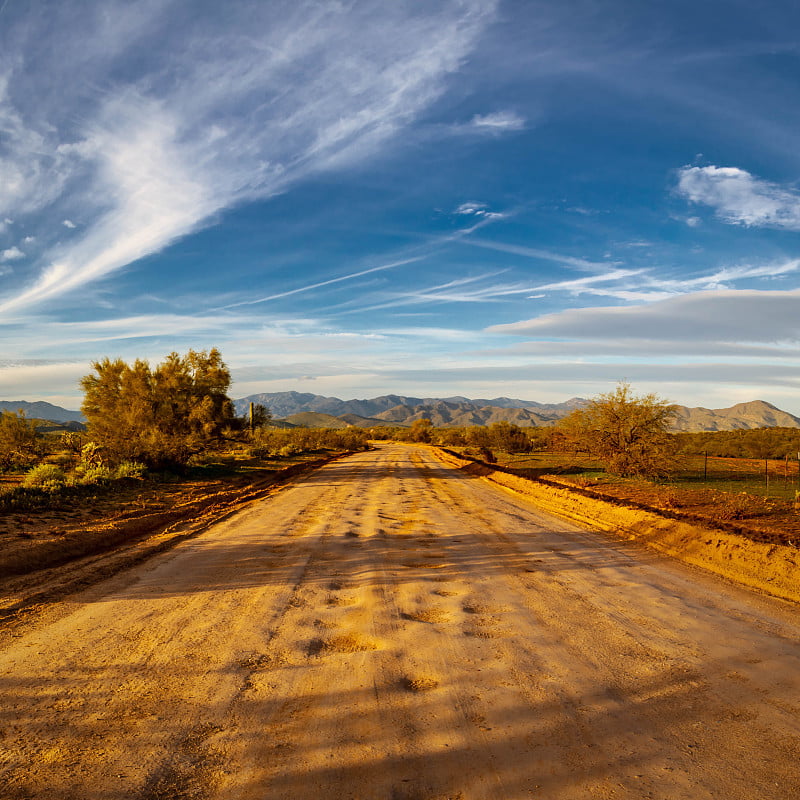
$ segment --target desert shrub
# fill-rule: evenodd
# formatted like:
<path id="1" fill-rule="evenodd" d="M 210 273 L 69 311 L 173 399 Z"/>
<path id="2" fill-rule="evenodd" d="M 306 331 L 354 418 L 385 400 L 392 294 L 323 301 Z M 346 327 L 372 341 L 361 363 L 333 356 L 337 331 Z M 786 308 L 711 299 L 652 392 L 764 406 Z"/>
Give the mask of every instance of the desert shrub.
<path id="1" fill-rule="evenodd" d="M 86 485 L 90 485 L 109 482 L 115 477 L 112 469 L 104 465 L 99 465 L 77 470 L 76 468 L 76 476 L 78 484 Z"/>
<path id="2" fill-rule="evenodd" d="M 467 444 L 472 448 L 487 448 L 492 446 L 491 436 L 488 429 L 483 426 L 471 426 L 466 431 L 465 435 Z"/>
<path id="3" fill-rule="evenodd" d="M 436 443 L 446 447 L 457 447 L 466 445 L 467 443 L 465 432 L 463 428 L 442 428 L 436 430 L 435 435 Z"/>
<path id="4" fill-rule="evenodd" d="M 488 463 L 497 463 L 497 458 L 490 448 L 484 446 L 482 447 L 469 447 L 464 450 L 464 454 L 473 458 L 480 459 Z"/>
<path id="5" fill-rule="evenodd" d="M 368 435 L 365 430 L 355 427 L 339 429 L 307 428 L 277 429 L 261 429 L 254 432 L 250 454 L 259 457 L 278 455 L 284 457 L 306 452 L 315 452 L 329 450 L 347 450 L 356 451 L 368 448 Z"/>
<path id="6" fill-rule="evenodd" d="M 724 521 L 744 519 L 750 517 L 762 515 L 769 512 L 770 508 L 768 501 L 763 497 L 743 492 L 739 493 L 719 493 L 716 497 L 716 517 Z"/>
<path id="7" fill-rule="evenodd" d="M 123 461 L 114 469 L 113 474 L 114 479 L 137 478 L 142 478 L 146 470 L 145 465 L 139 462 L 131 461 Z"/>
<path id="8" fill-rule="evenodd" d="M 586 407 L 575 411 L 559 422 L 557 427 L 567 444 L 577 451 L 588 452 L 602 460 L 608 472 L 622 476 L 636 476 L 655 477 L 667 473 L 673 464 L 674 439 L 667 431 L 675 413 L 675 407 L 654 394 L 638 397 L 633 394 L 628 384 L 622 382 L 613 393 L 602 394 L 590 401 Z"/>
<path id="9" fill-rule="evenodd" d="M 134 459 L 154 468 L 185 465 L 193 454 L 210 448 L 220 443 L 234 419 L 232 403 L 226 394 L 230 384 L 230 374 L 218 351 L 213 349 L 207 353 L 191 351 L 183 357 L 174 352 L 153 369 L 146 361 L 138 360 L 131 366 L 119 359 L 112 361 L 108 359 L 92 363 L 95 373 L 85 376 L 80 382 L 85 394 L 82 409 L 88 421 L 90 434 L 111 464 Z"/>
<path id="10" fill-rule="evenodd" d="M 37 461 L 38 457 L 35 422 L 27 420 L 24 411 L 20 410 L 18 414 L 6 411 L 0 412 L 0 471 L 11 469 L 21 469 L 29 467 Z"/>
<path id="11" fill-rule="evenodd" d="M 60 467 L 54 464 L 40 464 L 30 470 L 23 479 L 22 486 L 26 488 L 38 488 L 53 489 L 64 485 L 66 481 L 66 475 Z"/>
<path id="12" fill-rule="evenodd" d="M 526 453 L 531 451 L 532 447 L 531 440 L 519 426 L 505 421 L 492 423 L 488 428 L 489 446 L 508 453 Z"/>
<path id="13" fill-rule="evenodd" d="M 496 463 L 497 459 L 494 453 L 489 447 L 480 448 L 480 458 L 484 461 L 488 463 Z"/>

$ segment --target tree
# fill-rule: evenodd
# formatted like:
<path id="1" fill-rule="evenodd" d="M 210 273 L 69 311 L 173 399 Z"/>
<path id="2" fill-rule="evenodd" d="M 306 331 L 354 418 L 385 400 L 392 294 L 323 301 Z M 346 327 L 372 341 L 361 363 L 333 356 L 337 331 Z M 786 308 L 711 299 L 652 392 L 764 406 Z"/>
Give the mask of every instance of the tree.
<path id="1" fill-rule="evenodd" d="M 623 476 L 643 476 L 654 477 L 668 471 L 674 446 L 668 428 L 677 408 L 653 393 L 638 397 L 633 394 L 629 384 L 622 382 L 615 390 L 592 399 L 586 407 L 573 412 L 559 423 L 558 428 L 574 449 L 588 452 L 602 460 L 609 472 Z"/>
<path id="2" fill-rule="evenodd" d="M 518 425 L 510 423 L 507 421 L 500 421 L 491 424 L 488 428 L 488 432 L 492 447 L 496 449 L 509 453 L 521 453 L 530 452 L 531 448 L 531 444 L 530 440 L 524 431 Z"/>
<path id="3" fill-rule="evenodd" d="M 15 467 L 21 467 L 28 466 L 36 457 L 36 422 L 32 420 L 27 420 L 24 412 L 21 408 L 17 414 L 7 411 L 0 412 L 0 471 Z"/>
<path id="4" fill-rule="evenodd" d="M 85 376 L 80 382 L 85 394 L 82 410 L 87 419 L 90 437 L 101 446 L 108 460 L 117 463 L 126 460 L 142 461 L 152 467 L 184 465 L 191 455 L 214 445 L 234 419 L 233 405 L 226 394 L 230 384 L 230 374 L 217 349 L 207 352 L 190 351 L 183 357 L 174 352 L 152 370 L 147 361 L 138 360 L 131 366 L 119 359 L 112 361 L 107 358 L 92 364 L 96 373 Z"/>
<path id="5" fill-rule="evenodd" d="M 431 442 L 433 425 L 429 418 L 420 418 L 412 423 L 411 427 L 408 434 L 410 441 L 417 442 L 427 443 Z"/>

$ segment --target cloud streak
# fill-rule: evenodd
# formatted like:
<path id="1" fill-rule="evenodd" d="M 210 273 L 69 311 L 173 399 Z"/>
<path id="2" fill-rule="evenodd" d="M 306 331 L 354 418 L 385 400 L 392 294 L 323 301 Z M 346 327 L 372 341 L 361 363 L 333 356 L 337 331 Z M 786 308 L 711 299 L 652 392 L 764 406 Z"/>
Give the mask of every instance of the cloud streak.
<path id="1" fill-rule="evenodd" d="M 63 13 L 63 29 L 26 18 L 0 37 L 0 129 L 5 135 L 0 150 L 0 213 L 11 211 L 32 226 L 51 231 L 49 244 L 26 285 L 0 303 L 3 312 L 35 304 L 106 276 L 207 224 L 217 212 L 242 202 L 279 193 L 313 173 L 365 160 L 443 93 L 447 76 L 457 69 L 495 12 L 493 0 L 443 0 L 414 15 L 405 6 L 386 6 L 378 14 L 371 4 L 298 4 L 294 11 L 277 19 L 265 5 L 226 4 L 225 13 L 193 15 L 189 4 L 141 3 L 135 16 L 126 12 L 89 15 L 79 41 L 103 41 L 104 48 L 88 46 L 79 61 L 78 79 L 64 88 L 65 97 L 47 87 L 53 73 L 28 60 L 23 43 L 38 37 L 36 52 L 71 49 L 75 22 Z M 140 55 L 146 35 L 158 41 L 144 68 Z M 165 15 L 181 13 L 184 25 L 170 25 Z M 74 86 L 92 87 L 81 95 Z M 63 228 L 64 238 L 51 232 Z"/>

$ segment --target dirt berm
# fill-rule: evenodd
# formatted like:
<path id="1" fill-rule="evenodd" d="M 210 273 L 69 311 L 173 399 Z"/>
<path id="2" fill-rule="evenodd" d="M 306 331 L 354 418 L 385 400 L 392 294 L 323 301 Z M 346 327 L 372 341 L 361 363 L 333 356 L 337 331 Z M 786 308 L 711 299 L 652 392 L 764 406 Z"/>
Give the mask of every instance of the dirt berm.
<path id="1" fill-rule="evenodd" d="M 525 495 L 547 512 L 614 535 L 637 541 L 683 561 L 706 569 L 724 577 L 780 598 L 800 603 L 800 548 L 751 540 L 743 536 L 687 521 L 664 516 L 656 512 L 630 506 L 621 502 L 613 503 L 586 496 L 583 492 L 556 485 L 550 481 L 535 480 L 507 473 L 483 462 L 461 457 L 451 451 L 437 448 L 438 455 L 445 462 L 513 492 Z"/>

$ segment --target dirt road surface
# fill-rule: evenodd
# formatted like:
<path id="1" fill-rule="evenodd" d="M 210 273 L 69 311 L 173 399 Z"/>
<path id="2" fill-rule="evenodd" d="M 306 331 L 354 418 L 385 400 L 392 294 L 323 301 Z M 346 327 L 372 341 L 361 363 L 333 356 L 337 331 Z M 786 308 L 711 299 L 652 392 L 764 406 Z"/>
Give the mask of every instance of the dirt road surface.
<path id="1" fill-rule="evenodd" d="M 0 798 L 46 800 L 340 798 L 401 800 L 614 798 L 786 800 L 800 795 L 800 615 L 794 606 L 760 596 L 630 543 L 593 533 L 540 513 L 528 502 L 446 465 L 424 448 L 390 445 L 331 463 L 181 545 L 60 604 L 48 617 L 5 643 L 0 655 Z"/>

